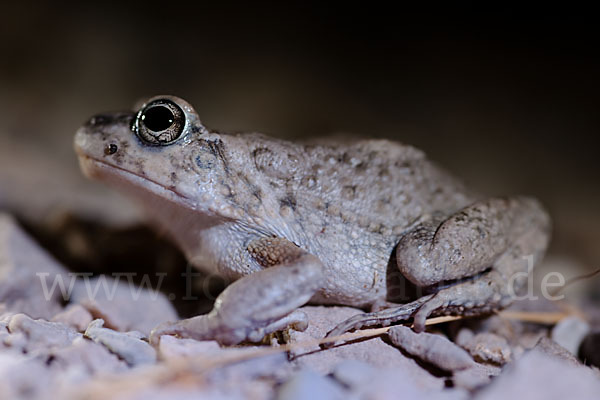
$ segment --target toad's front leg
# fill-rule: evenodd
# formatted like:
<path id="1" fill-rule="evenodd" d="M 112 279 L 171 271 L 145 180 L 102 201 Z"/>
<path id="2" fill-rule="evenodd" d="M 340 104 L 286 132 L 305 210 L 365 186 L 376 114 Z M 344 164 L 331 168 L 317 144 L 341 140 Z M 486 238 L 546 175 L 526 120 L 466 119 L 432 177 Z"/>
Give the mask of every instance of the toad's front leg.
<path id="1" fill-rule="evenodd" d="M 176 322 L 168 322 L 160 325 L 151 332 L 150 342 L 154 345 L 158 344 L 160 336 L 171 334 L 202 340 L 215 340 L 222 344 L 231 345 L 246 341 L 259 341 L 267 334 L 290 326 L 303 331 L 308 325 L 306 315 L 296 309 L 306 303 L 322 285 L 323 277 L 323 266 L 319 259 L 288 241 L 280 238 L 261 238 L 250 243 L 247 250 L 259 263 L 267 268 L 243 277 L 226 288 L 216 299 L 213 310 L 207 314 Z"/>

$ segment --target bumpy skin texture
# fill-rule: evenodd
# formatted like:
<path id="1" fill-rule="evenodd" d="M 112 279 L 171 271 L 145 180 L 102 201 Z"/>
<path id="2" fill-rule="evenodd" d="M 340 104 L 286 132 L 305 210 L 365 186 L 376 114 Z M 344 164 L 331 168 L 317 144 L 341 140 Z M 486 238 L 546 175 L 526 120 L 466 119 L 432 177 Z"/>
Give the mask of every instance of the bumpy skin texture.
<path id="1" fill-rule="evenodd" d="M 449 313 L 480 314 L 507 305 L 510 300 L 506 283 L 514 273 L 528 268 L 522 257 L 532 255 L 536 263 L 543 254 L 549 238 L 550 220 L 538 202 L 526 197 L 481 199 L 411 146 L 384 140 L 366 140 L 349 143 L 292 143 L 253 133 L 232 135 L 208 130 L 188 103 L 175 97 L 159 96 L 177 104 L 185 115 L 185 127 L 180 139 L 166 146 L 150 146 L 131 131 L 135 113 L 114 113 L 94 117 L 77 132 L 74 143 L 83 170 L 88 176 L 107 182 L 139 200 L 185 252 L 189 260 L 200 269 L 238 280 L 219 297 L 212 313 L 158 328 L 153 338 L 170 333 L 237 343 L 283 327 L 283 322 L 304 326 L 303 316 L 292 312 L 306 301 L 323 304 L 341 304 L 365 308 L 383 304 L 390 296 L 390 260 L 394 261 L 407 280 L 427 288 L 443 283 L 446 287 L 407 305 L 360 316 L 334 330 L 335 334 L 360 326 L 386 323 L 414 317 L 417 330 L 422 329 L 425 316 Z M 446 283 L 467 278 L 453 286 Z M 249 311 L 247 304 L 258 304 Z"/>

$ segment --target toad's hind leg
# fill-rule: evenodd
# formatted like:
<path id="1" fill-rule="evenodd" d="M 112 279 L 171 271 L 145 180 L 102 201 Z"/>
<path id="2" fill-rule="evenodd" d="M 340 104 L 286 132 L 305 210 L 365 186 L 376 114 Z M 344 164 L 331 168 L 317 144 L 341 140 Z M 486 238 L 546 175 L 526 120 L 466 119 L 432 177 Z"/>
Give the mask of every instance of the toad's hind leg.
<path id="1" fill-rule="evenodd" d="M 528 269 L 528 263 L 536 264 L 544 253 L 549 240 L 550 222 L 548 216 L 538 202 L 529 198 L 518 197 L 507 199 L 491 199 L 473 204 L 444 220 L 425 222 L 416 227 L 401 239 L 396 251 L 396 257 L 399 269 L 405 277 L 417 285 L 435 289 L 436 285 L 444 286 L 437 293 L 420 298 L 413 302 L 378 312 L 358 315 L 344 322 L 330 332 L 327 336 L 336 336 L 350 329 L 357 329 L 364 326 L 383 325 L 413 318 L 415 331 L 423 331 L 427 317 L 431 315 L 478 315 L 488 313 L 509 305 L 515 292 L 523 283 L 518 273 Z M 447 285 L 454 280 L 454 285 Z"/>

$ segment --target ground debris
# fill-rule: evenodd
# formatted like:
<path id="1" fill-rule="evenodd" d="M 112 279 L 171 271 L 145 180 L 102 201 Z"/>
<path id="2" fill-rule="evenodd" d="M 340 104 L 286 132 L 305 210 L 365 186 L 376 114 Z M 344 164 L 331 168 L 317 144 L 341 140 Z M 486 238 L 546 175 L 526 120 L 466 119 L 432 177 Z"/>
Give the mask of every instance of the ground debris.
<path id="1" fill-rule="evenodd" d="M 93 318 L 89 311 L 81 305 L 77 304 L 71 304 L 65 308 L 65 310 L 55 315 L 51 320 L 53 322 L 58 322 L 66 324 L 74 328 L 79 332 L 84 332 L 88 325 L 92 322 Z"/>
<path id="2" fill-rule="evenodd" d="M 552 329 L 551 336 L 552 340 L 553 340 L 572 354 L 576 356 L 578 353 L 579 348 L 582 342 L 591 329 L 588 323 L 582 319 L 576 316 L 571 316 L 562 320 Z"/>
<path id="3" fill-rule="evenodd" d="M 478 392 L 476 398 L 480 400 L 489 400 L 513 398 L 521 398 L 546 400 L 551 399 L 597 399 L 600 392 L 600 379 L 590 368 L 574 365 L 560 358 L 549 355 L 537 349 L 529 351 L 513 363 L 487 387 Z"/>
<path id="4" fill-rule="evenodd" d="M 39 246 L 22 230 L 11 216 L 0 213 L 0 304 L 2 304 L 2 313 L 10 312 L 25 313 L 33 318 L 43 318 L 48 320 L 62 309 L 61 303 L 64 299 L 60 290 L 50 291 L 56 278 L 61 279 L 65 282 L 69 281 L 68 271 L 54 260 L 48 253 Z"/>
<path id="5" fill-rule="evenodd" d="M 456 343 L 470 353 L 474 359 L 480 362 L 491 363 L 498 365 L 503 365 L 511 360 L 512 351 L 506 339 L 494 333 L 484 332 L 475 334 L 467 328 L 462 328 L 456 338 Z"/>
<path id="6" fill-rule="evenodd" d="M 76 338 L 81 337 L 81 334 L 77 332 L 72 328 L 62 323 L 45 321 L 41 319 L 35 320 L 24 314 L 15 314 L 10 320 L 8 324 L 8 329 L 11 334 L 23 334 L 26 339 L 26 344 L 24 350 L 28 352 L 41 351 L 46 351 L 51 348 L 70 346 Z"/>
<path id="7" fill-rule="evenodd" d="M 402 326 L 395 326 L 389 330 L 388 335 L 393 343 L 404 350 L 408 353 L 420 359 L 447 371 L 455 371 L 467 369 L 473 367 L 475 362 L 469 354 L 463 349 L 459 347 L 444 336 L 423 332 L 418 334 L 408 327 Z"/>
<path id="8" fill-rule="evenodd" d="M 105 320 L 105 325 L 121 332 L 136 330 L 148 335 L 160 322 L 178 320 L 179 318 L 175 310 L 164 294 L 146 288 L 138 287 L 125 276 L 121 276 L 117 279 L 105 276 L 100 276 L 95 278 L 78 281 L 74 288 L 71 301 L 79 304 L 89 311 L 94 317 Z"/>
<path id="9" fill-rule="evenodd" d="M 112 352 L 128 363 L 129 365 L 134 366 L 145 364 L 153 364 L 156 360 L 156 352 L 153 347 L 139 338 L 139 334 L 135 333 L 131 334 L 116 331 L 103 327 L 104 320 L 93 320 L 85 331 L 85 336 L 100 344 L 104 345 Z"/>

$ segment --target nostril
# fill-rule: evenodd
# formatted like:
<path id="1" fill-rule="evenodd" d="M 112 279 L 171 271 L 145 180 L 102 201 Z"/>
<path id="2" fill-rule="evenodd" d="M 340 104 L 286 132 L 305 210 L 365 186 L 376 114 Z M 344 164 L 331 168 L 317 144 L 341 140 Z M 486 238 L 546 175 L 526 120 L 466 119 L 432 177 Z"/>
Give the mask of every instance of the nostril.
<path id="1" fill-rule="evenodd" d="M 116 144 L 112 143 L 110 144 L 109 144 L 105 147 L 104 152 L 105 155 L 111 155 L 115 154 L 118 150 L 118 146 Z"/>

